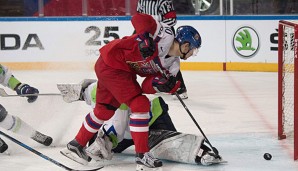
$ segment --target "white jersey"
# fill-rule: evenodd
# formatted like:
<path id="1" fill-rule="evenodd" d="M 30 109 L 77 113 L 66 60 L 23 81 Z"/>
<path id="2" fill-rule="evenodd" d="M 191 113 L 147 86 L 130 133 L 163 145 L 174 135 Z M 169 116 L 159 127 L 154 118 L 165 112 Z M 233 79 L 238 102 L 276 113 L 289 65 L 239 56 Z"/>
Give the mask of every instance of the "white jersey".
<path id="1" fill-rule="evenodd" d="M 176 77 L 176 76 L 180 69 L 180 57 L 178 56 L 174 57 L 166 57 L 165 59 L 166 63 L 165 61 L 164 66 L 167 70 L 168 68 L 169 73 L 174 76 Z"/>
<path id="2" fill-rule="evenodd" d="M 176 75 L 180 69 L 180 58 L 177 56 L 168 56 L 168 54 L 172 45 L 173 44 L 168 42 L 174 42 L 174 34 L 171 29 L 170 27 L 163 23 L 159 23 L 160 28 L 157 36 L 161 39 L 159 40 L 158 45 L 158 55 L 162 66 L 169 71 L 170 75 L 176 76 Z"/>

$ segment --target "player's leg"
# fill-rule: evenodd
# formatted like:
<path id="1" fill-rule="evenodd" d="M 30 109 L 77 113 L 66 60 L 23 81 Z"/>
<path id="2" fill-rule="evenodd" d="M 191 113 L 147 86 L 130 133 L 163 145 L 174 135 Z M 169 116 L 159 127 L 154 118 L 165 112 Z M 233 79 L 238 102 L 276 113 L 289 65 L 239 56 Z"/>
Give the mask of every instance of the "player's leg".
<path id="1" fill-rule="evenodd" d="M 105 121 L 110 119 L 114 114 L 115 110 L 118 108 L 118 104 L 112 105 L 108 103 L 112 103 L 115 100 L 110 92 L 103 86 L 98 83 L 97 88 L 97 92 L 98 96 L 100 94 L 108 98 L 105 98 L 105 103 L 101 103 L 97 102 L 95 107 L 94 110 L 87 114 L 79 131 L 75 137 L 75 139 L 74 139 L 67 144 L 67 148 L 69 151 L 64 151 L 64 155 L 82 164 L 86 164 L 87 161 L 92 161 L 89 155 L 93 156 L 91 154 L 87 155 L 85 150 L 86 148 L 87 143 L 91 140 L 94 135 L 96 135 L 99 130 Z M 74 153 L 76 154 L 74 155 L 68 152 L 70 151 Z M 96 99 L 101 99 L 101 97 L 100 97 Z"/>
<path id="2" fill-rule="evenodd" d="M 6 117 L 7 116 L 7 112 L 5 108 L 0 104 L 0 125 L 2 121 L 3 123 L 3 121 Z M 8 149 L 8 145 L 0 138 L 0 153 L 2 153 Z"/>
<path id="3" fill-rule="evenodd" d="M 134 145 L 134 143 L 132 139 L 124 139 L 120 142 L 119 142 L 117 146 L 113 149 L 111 150 L 115 153 L 121 153 L 129 147 L 133 145 Z"/>
<path id="4" fill-rule="evenodd" d="M 130 128 L 131 135 L 134 141 L 135 146 L 136 158 L 137 163 L 143 166 L 152 167 L 160 167 L 162 164 L 162 162 L 155 158 L 149 153 L 148 140 L 149 121 L 149 117 L 150 105 L 149 100 L 146 96 L 142 95 L 142 90 L 138 82 L 135 74 L 128 72 L 113 69 L 105 68 L 105 72 L 110 71 L 115 77 L 109 76 L 104 78 L 99 71 L 97 74 L 98 78 L 102 78 L 97 82 L 103 81 L 103 84 L 108 84 L 110 89 L 113 93 L 118 102 L 127 104 L 131 110 L 129 129 Z M 99 69 L 100 70 L 104 69 L 101 66 Z M 96 101 L 98 101 L 98 93 L 97 95 Z"/>
<path id="5" fill-rule="evenodd" d="M 151 101 L 151 105 L 150 116 L 151 119 L 149 123 L 149 130 L 158 129 L 174 131 L 176 131 L 176 129 L 168 113 L 168 106 L 162 98 L 163 97 L 156 97 Z M 120 153 L 129 147 L 133 145 L 134 145 L 133 140 L 131 139 L 126 138 L 119 142 L 116 148 L 113 149 L 113 152 L 118 153 Z"/>
<path id="6" fill-rule="evenodd" d="M 116 110 L 116 111 L 112 118 L 111 118 L 107 121 L 104 122 L 104 124 L 92 142 L 89 141 L 90 146 L 86 149 L 86 153 L 94 159 L 97 160 L 108 159 L 108 160 L 112 158 L 112 148 L 116 147 L 119 144 L 117 143 L 123 140 L 124 133 L 127 127 L 128 127 L 129 119 L 129 110 L 127 105 L 123 104 Z"/>
<path id="7" fill-rule="evenodd" d="M 149 115 L 150 105 L 149 100 L 146 96 L 142 95 L 138 95 L 128 103 L 128 104 L 131 110 L 130 121 L 130 127 L 131 135 L 133 139 L 135 146 L 136 156 L 137 170 L 143 169 L 144 166 L 147 167 L 151 168 L 160 167 L 162 166 L 162 162 L 158 159 L 153 156 L 149 151 L 148 139 L 149 133 L 148 134 L 149 128 Z"/>
<path id="8" fill-rule="evenodd" d="M 8 146 L 0 137 L 0 153 L 1 153 L 5 152 L 8 148 Z"/>
<path id="9" fill-rule="evenodd" d="M 149 122 L 150 127 L 149 128 L 150 130 L 155 129 L 163 130 L 176 131 L 176 129 L 174 125 L 168 112 L 169 109 L 167 104 L 165 102 L 162 97 L 157 97 L 151 101 L 151 113 L 152 117 L 150 123 Z"/>
<path id="10" fill-rule="evenodd" d="M 83 164 L 86 164 L 86 161 L 90 161 L 91 159 L 86 153 L 85 148 L 88 142 L 99 130 L 104 122 L 109 119 L 114 115 L 115 111 L 120 105 L 119 103 L 111 92 L 114 91 L 115 87 L 119 87 L 119 83 L 120 79 L 113 79 L 118 78 L 118 74 L 122 73 L 114 72 L 116 71 L 105 64 L 101 57 L 97 61 L 95 65 L 95 72 L 98 79 L 97 83 L 96 96 L 96 102 L 94 110 L 87 115 L 81 127 L 74 140 L 71 141 L 67 146 L 68 150 L 76 154 L 71 156 L 67 154 L 66 156 L 74 160 Z M 78 158 L 71 158 L 73 157 L 80 157 Z M 71 154 L 73 153 L 68 153 Z"/>
<path id="11" fill-rule="evenodd" d="M 49 146 L 52 142 L 53 141 L 51 137 L 48 136 L 41 133 L 33 128 L 21 119 L 19 117 L 8 114 L 8 113 L 4 107 L 0 104 L 0 127 L 18 134 L 22 135 L 26 137 L 30 137 L 31 138 L 37 142 L 42 144 L 46 146 Z"/>

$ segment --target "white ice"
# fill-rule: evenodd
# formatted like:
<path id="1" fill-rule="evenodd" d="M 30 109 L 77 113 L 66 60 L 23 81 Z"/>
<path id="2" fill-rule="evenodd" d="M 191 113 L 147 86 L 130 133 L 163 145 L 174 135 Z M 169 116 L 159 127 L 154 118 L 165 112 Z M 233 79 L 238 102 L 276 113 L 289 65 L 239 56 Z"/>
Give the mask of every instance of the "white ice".
<path id="1" fill-rule="evenodd" d="M 164 161 L 163 171 L 189 171 L 193 170 L 208 171 L 289 171 L 298 171 L 298 162 L 293 160 L 293 145 L 290 140 L 277 140 L 277 72 L 221 72 L 183 71 L 184 79 L 187 85 L 189 98 L 185 103 L 213 146 L 217 148 L 220 154 L 229 163 L 220 165 L 208 166 L 193 165 Z M 83 102 L 69 104 L 65 103 L 60 96 L 40 96 L 35 103 L 29 105 L 24 97 L 0 97 L 0 103 L 7 109 L 10 114 L 18 116 L 38 130 L 53 137 L 54 141 L 52 147 L 45 147 L 32 140 L 1 129 L 4 132 L 41 152 L 45 155 L 69 167 L 79 169 L 89 169 L 93 166 L 82 166 L 62 156 L 59 152 L 69 141 L 73 139 L 81 125 L 85 115 L 92 109 Z M 77 83 L 86 78 L 96 78 L 93 71 L 15 71 L 14 75 L 22 81 L 39 88 L 40 93 L 58 93 L 56 83 Z M 42 158 L 1 136 L 9 146 L 8 153 L 0 154 L 0 171 L 56 171 L 65 170 Z M 187 133 L 200 134 L 199 130 L 195 125 L 179 101 L 175 101 L 168 95 L 163 97 L 169 105 L 172 119 L 178 131 Z M 133 153 L 133 148 L 129 148 L 124 154 L 116 155 L 112 161 L 106 163 L 102 171 L 127 170 L 131 171 L 135 169 Z M 263 156 L 265 152 L 273 154 L 272 161 L 264 160 Z M 15 94 L 12 90 L 6 89 L 8 93 Z"/>

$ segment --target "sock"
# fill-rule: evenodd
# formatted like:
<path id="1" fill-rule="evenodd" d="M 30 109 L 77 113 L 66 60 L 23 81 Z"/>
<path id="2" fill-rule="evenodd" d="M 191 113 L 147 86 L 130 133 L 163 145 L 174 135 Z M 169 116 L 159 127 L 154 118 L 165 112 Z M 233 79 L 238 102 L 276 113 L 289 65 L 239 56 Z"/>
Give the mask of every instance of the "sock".
<path id="1" fill-rule="evenodd" d="M 84 147 L 85 147 L 89 140 L 93 137 L 95 133 L 97 133 L 100 128 L 102 125 L 104 121 L 101 120 L 97 118 L 96 117 L 93 112 L 90 112 L 85 118 L 85 119 L 78 133 L 75 138 L 78 142 L 78 143 Z"/>
<path id="2" fill-rule="evenodd" d="M 146 113 L 132 113 L 130 117 L 130 128 L 132 137 L 134 141 L 136 154 L 137 153 L 144 153 L 149 151 L 148 138 L 149 132 L 148 134 L 149 128 L 149 114 L 148 112 Z"/>

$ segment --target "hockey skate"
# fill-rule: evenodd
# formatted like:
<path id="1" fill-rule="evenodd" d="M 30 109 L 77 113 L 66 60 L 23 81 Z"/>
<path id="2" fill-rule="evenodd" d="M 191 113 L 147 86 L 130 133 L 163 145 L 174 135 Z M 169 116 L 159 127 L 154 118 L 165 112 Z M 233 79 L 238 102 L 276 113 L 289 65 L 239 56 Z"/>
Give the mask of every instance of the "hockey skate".
<path id="1" fill-rule="evenodd" d="M 5 152 L 8 148 L 8 146 L 0 137 L 0 153 L 1 153 Z"/>
<path id="2" fill-rule="evenodd" d="M 213 152 L 209 151 L 204 151 L 202 156 L 201 157 L 197 156 L 195 160 L 198 164 L 202 164 L 202 165 L 206 166 L 214 164 L 227 163 L 227 161 L 223 160 L 223 158 L 221 156 L 217 155 L 216 156 Z"/>
<path id="3" fill-rule="evenodd" d="M 67 144 L 67 148 L 63 150 L 60 151 L 61 154 L 76 162 L 77 162 L 83 165 L 87 165 L 91 160 L 91 158 L 86 154 L 85 149 L 83 146 L 81 146 L 75 139 L 73 140 Z"/>
<path id="4" fill-rule="evenodd" d="M 35 131 L 35 133 L 30 137 L 37 142 L 42 144 L 46 146 L 48 146 L 52 143 L 53 139 L 52 138 L 37 131 Z"/>
<path id="5" fill-rule="evenodd" d="M 162 163 L 163 162 L 153 156 L 150 152 L 145 152 L 147 153 L 137 153 L 136 156 L 136 160 L 135 158 L 137 165 L 136 170 L 139 171 L 140 171 L 155 170 L 153 171 L 161 170 Z"/>

